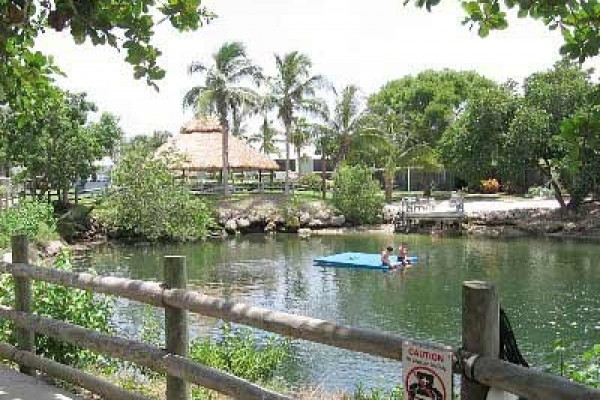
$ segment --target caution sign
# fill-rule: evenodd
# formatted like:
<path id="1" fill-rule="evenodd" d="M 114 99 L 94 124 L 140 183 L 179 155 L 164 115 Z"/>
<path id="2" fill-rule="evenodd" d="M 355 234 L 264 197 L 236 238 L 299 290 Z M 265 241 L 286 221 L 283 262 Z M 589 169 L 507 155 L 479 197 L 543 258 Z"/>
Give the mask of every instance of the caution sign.
<path id="1" fill-rule="evenodd" d="M 452 400 L 452 352 L 438 350 L 408 342 L 403 343 L 403 355 L 402 359 L 403 367 L 403 379 L 405 395 L 408 400 Z"/>

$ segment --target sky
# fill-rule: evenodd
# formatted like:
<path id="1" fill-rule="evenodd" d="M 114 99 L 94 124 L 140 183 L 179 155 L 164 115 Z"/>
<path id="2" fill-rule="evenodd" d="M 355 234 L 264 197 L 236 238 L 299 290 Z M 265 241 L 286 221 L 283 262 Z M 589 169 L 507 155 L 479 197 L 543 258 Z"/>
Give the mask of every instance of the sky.
<path id="1" fill-rule="evenodd" d="M 549 30 L 538 20 L 511 18 L 508 30 L 493 32 L 484 40 L 461 24 L 463 14 L 458 2 L 447 0 L 430 13 L 411 4 L 404 6 L 404 0 L 374 0 L 369 2 L 354 0 L 211 0 L 204 4 L 219 17 L 193 33 L 178 33 L 165 22 L 156 29 L 155 44 L 164 52 L 158 61 L 167 72 L 158 92 L 139 81 L 133 79 L 131 66 L 123 60 L 124 54 L 108 47 L 74 44 L 69 35 L 49 32 L 39 39 L 38 49 L 55 56 L 55 62 L 68 76 L 58 80 L 60 86 L 67 90 L 87 92 L 89 97 L 100 109 L 117 115 L 127 136 L 150 134 L 155 130 L 178 132 L 182 124 L 191 117 L 191 113 L 183 111 L 181 104 L 184 92 L 201 83 L 199 76 L 189 76 L 185 70 L 192 61 L 208 62 L 223 42 L 235 40 L 245 43 L 250 57 L 268 73 L 274 72 L 274 54 L 297 50 L 310 56 L 313 61 L 313 72 L 325 75 L 337 88 L 356 83 L 365 95 L 375 91 L 388 81 L 429 69 L 450 68 L 460 70 L 474 70 L 501 83 L 510 77 L 520 82 L 530 73 L 550 68 L 559 58 L 558 52 L 562 39 L 558 32 Z"/>

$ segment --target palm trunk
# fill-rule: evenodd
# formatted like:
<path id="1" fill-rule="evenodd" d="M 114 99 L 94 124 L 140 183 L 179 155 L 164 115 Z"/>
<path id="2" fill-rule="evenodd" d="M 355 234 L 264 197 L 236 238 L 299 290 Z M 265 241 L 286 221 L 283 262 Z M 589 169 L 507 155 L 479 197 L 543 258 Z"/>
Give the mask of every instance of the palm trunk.
<path id="1" fill-rule="evenodd" d="M 297 154 L 296 163 L 296 168 L 295 168 L 298 175 L 299 177 L 300 175 L 300 161 L 301 153 L 301 149 L 298 145 L 298 147 L 296 147 L 296 156 Z"/>
<path id="2" fill-rule="evenodd" d="M 323 146 L 322 150 L 321 171 L 321 175 L 322 181 L 321 185 L 322 193 L 322 199 L 325 200 L 326 198 L 326 192 L 327 188 L 326 181 L 326 161 L 325 150 L 325 146 Z"/>
<path id="3" fill-rule="evenodd" d="M 385 200 L 388 204 L 392 202 L 393 187 L 394 169 L 390 169 L 386 168 L 383 175 L 384 180 L 385 194 Z"/>
<path id="4" fill-rule="evenodd" d="M 285 194 L 288 195 L 290 194 L 289 170 L 290 168 L 290 141 L 291 121 L 291 117 L 288 121 L 284 121 L 285 129 L 285 141 L 286 139 L 285 146 L 286 153 L 285 166 Z"/>
<path id="5" fill-rule="evenodd" d="M 231 194 L 228 186 L 229 182 L 229 150 L 228 146 L 229 140 L 228 141 L 229 131 L 229 124 L 227 118 L 227 110 L 225 105 L 220 105 L 219 110 L 219 117 L 222 130 L 222 175 L 223 193 L 224 197 L 230 197 Z"/>

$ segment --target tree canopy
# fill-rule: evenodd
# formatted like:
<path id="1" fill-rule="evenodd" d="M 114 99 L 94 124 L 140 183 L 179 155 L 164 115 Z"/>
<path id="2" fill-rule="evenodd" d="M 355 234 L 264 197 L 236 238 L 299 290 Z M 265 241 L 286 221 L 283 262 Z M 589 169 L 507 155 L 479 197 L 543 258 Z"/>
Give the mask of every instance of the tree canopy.
<path id="1" fill-rule="evenodd" d="M 460 2 L 467 16 L 462 22 L 472 28 L 477 28 L 479 36 L 487 37 L 491 30 L 499 30 L 507 28 L 509 24 L 508 11 L 514 9 L 521 18 L 529 17 L 540 21 L 551 30 L 559 29 L 563 37 L 564 42 L 560 49 L 561 54 L 580 61 L 598 55 L 600 48 L 600 8 L 597 1 L 577 0 L 529 0 L 525 1 L 509 0 L 469 0 Z M 430 11 L 435 6 L 439 4 L 441 0 L 414 0 L 415 4 Z M 405 0 L 405 4 L 414 1 Z"/>

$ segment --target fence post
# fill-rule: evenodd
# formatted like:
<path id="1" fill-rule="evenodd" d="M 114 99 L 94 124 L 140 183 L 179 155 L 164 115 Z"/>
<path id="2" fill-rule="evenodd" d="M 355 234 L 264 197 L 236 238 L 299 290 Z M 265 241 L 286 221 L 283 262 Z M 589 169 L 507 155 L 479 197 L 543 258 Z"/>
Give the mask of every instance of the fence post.
<path id="1" fill-rule="evenodd" d="M 13 276 L 14 281 L 15 297 L 16 302 L 15 306 L 15 310 L 29 313 L 31 312 L 32 292 L 32 284 L 30 278 L 19 277 Z M 12 256 L 12 263 L 28 263 L 28 238 L 24 235 L 11 236 Z M 35 353 L 35 331 L 28 329 L 16 328 L 16 332 L 18 347 L 21 350 L 27 351 Z M 21 366 L 19 368 L 20 372 L 30 375 L 35 375 L 35 369 Z"/>
<path id="2" fill-rule="evenodd" d="M 462 345 L 464 350 L 473 353 L 493 357 L 499 357 L 499 304 L 495 286 L 492 282 L 476 281 L 464 281 L 462 289 Z M 485 400 L 487 395 L 488 387 L 469 379 L 463 373 L 461 387 L 461 400 Z"/>
<path id="3" fill-rule="evenodd" d="M 189 352 L 188 315 L 187 311 L 171 307 L 165 307 L 165 326 L 166 348 L 168 352 L 182 356 L 187 357 Z M 185 289 L 187 285 L 186 258 L 182 256 L 164 256 L 164 282 L 167 288 L 178 289 Z M 181 379 L 167 375 L 166 400 L 190 400 L 191 396 L 190 388 L 188 383 Z"/>

